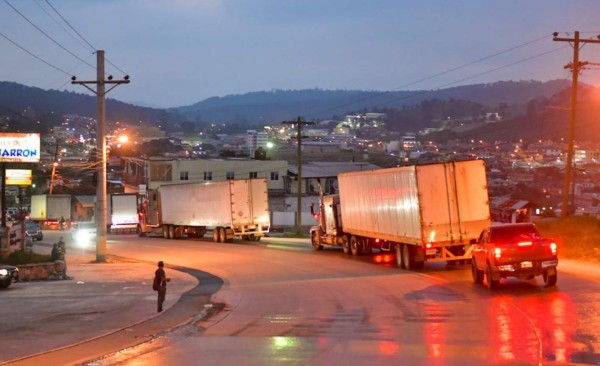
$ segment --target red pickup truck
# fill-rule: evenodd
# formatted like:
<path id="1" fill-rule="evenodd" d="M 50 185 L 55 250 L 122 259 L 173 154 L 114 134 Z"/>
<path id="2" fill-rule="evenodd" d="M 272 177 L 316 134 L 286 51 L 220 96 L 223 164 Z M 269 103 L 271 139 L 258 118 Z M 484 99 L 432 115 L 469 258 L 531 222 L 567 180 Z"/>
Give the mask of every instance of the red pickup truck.
<path id="1" fill-rule="evenodd" d="M 499 286 L 501 278 L 514 277 L 528 280 L 542 274 L 545 286 L 554 286 L 557 282 L 557 271 L 558 259 L 556 242 L 542 237 L 533 223 L 517 223 L 515 224 L 507 224 L 493 225 L 483 230 L 473 247 L 472 266 L 472 275 L 474 283 L 482 283 L 485 275 L 488 288 L 494 289 Z"/>

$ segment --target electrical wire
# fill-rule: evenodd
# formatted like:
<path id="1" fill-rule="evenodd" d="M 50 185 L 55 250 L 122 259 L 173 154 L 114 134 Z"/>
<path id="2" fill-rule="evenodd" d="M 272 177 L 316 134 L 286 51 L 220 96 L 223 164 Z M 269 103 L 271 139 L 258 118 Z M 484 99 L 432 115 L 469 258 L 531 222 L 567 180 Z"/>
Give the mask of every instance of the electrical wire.
<path id="1" fill-rule="evenodd" d="M 467 63 L 465 64 L 454 67 L 442 72 L 436 73 L 413 82 L 407 83 L 387 91 L 381 92 L 354 100 L 350 102 L 320 110 L 308 114 L 308 117 L 321 115 L 324 113 L 352 105 L 355 105 L 356 103 L 375 98 L 403 88 L 417 84 L 464 68 L 498 56 L 545 39 L 549 36 L 545 35 L 524 43 L 509 48 Z M 512 63 L 471 76 L 433 89 L 420 92 L 399 98 L 393 98 L 390 100 L 403 100 L 411 98 L 438 90 L 446 86 L 453 85 L 470 79 L 524 62 L 564 48 L 569 46 L 563 46 L 563 47 L 540 54 L 533 56 L 529 58 Z"/>
<path id="2" fill-rule="evenodd" d="M 66 18 L 65 19 L 59 11 L 48 1 L 50 0 L 45 0 L 45 1 L 50 7 L 67 25 L 74 33 L 78 35 L 80 39 L 84 41 L 90 48 L 93 52 L 97 51 L 95 47 L 85 38 L 68 22 Z"/>
<path id="3" fill-rule="evenodd" d="M 11 4 L 8 0 L 4 0 L 5 3 L 37 30 L 49 39 L 55 44 L 68 53 L 83 63 L 87 65 L 93 69 L 96 69 L 96 67 L 88 63 L 84 60 L 69 50 L 49 35 L 35 24 L 22 13 Z"/>
<path id="4" fill-rule="evenodd" d="M 43 63 L 52 68 L 68 76 L 72 76 L 67 72 L 36 55 L 8 37 L 2 33 L 0 31 L 0 36 L 1 36 L 10 42 L 17 47 Z"/>

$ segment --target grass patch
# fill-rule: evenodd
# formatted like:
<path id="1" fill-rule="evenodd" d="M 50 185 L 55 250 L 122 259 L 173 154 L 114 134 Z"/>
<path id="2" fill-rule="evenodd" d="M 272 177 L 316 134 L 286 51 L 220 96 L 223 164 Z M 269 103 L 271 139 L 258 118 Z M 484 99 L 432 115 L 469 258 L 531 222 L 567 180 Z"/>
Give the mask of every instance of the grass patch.
<path id="1" fill-rule="evenodd" d="M 556 240 L 558 245 L 559 257 L 585 260 L 590 261 L 600 262 L 600 220 L 590 217 L 573 216 L 565 218 L 544 220 L 536 222 L 536 224 L 543 236 Z"/>
<path id="2" fill-rule="evenodd" d="M 11 253 L 8 257 L 0 257 L 0 263 L 15 265 L 29 264 L 38 263 L 51 262 L 50 257 L 52 256 L 48 255 L 39 254 L 31 252 L 24 252 L 19 251 Z"/>

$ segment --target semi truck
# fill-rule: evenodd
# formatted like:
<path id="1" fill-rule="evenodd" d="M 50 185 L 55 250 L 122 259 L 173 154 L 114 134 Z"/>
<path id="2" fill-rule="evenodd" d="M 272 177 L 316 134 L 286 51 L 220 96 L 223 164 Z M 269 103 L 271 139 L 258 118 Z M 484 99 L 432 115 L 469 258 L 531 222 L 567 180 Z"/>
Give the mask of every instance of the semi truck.
<path id="1" fill-rule="evenodd" d="M 311 205 L 311 211 L 319 223 L 310 229 L 311 243 L 316 250 L 322 249 L 324 245 L 341 246 L 345 253 L 355 255 L 369 253 L 374 249 L 384 252 L 395 252 L 397 266 L 408 270 L 422 268 L 425 262 L 446 261 L 450 263 L 469 260 L 473 257 L 471 239 L 477 239 L 482 229 L 490 224 L 490 215 L 485 166 L 483 159 L 400 167 L 338 174 L 339 195 L 321 196 L 319 213 Z"/>
<path id="2" fill-rule="evenodd" d="M 32 195 L 31 200 L 31 205 L 30 220 L 38 222 L 42 229 L 58 229 L 61 218 L 64 222 L 65 229 L 69 227 L 71 218 L 71 195 Z"/>
<path id="3" fill-rule="evenodd" d="M 122 194 L 111 194 L 108 201 L 107 199 L 109 233 L 125 232 L 136 232 L 139 223 L 138 210 L 138 195 L 135 193 L 124 193 Z"/>
<path id="4" fill-rule="evenodd" d="M 203 237 L 208 229 L 213 231 L 213 241 L 218 242 L 231 242 L 235 236 L 245 240 L 258 241 L 269 232 L 270 220 L 266 179 L 243 179 L 201 183 L 191 183 L 162 185 L 158 189 L 148 191 L 148 196 L 142 205 L 139 217 L 138 233 L 141 237 L 150 234 L 162 235 L 166 239 L 178 239 L 186 235 L 190 237 Z"/>

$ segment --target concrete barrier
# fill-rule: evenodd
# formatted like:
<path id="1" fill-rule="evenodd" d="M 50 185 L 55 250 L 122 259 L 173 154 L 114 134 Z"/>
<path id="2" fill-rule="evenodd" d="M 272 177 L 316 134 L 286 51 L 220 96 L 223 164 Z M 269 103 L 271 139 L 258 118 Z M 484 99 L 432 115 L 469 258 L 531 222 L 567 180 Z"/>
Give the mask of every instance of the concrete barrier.
<path id="1" fill-rule="evenodd" d="M 59 274 L 64 270 L 64 262 L 59 260 L 55 262 L 49 262 L 30 264 L 26 264 L 17 266 L 19 270 L 19 281 L 33 281 L 37 280 L 58 279 L 57 276 Z"/>

